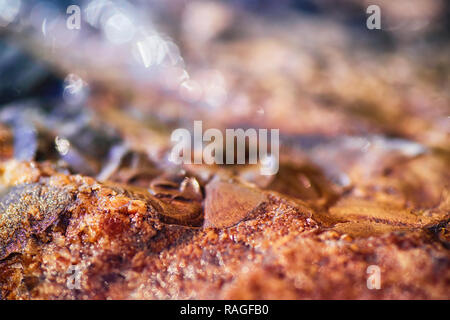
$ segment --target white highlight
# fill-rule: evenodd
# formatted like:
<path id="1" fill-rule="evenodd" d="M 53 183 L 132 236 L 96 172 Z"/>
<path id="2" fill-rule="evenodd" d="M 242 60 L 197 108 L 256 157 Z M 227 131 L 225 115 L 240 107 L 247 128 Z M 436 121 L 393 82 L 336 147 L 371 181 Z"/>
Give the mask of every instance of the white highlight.
<path id="1" fill-rule="evenodd" d="M 157 35 L 146 36 L 143 40 L 136 42 L 137 50 L 139 54 L 139 58 L 143 64 L 146 68 L 163 65 L 168 66 L 176 66 L 182 63 L 182 59 L 180 55 L 178 47 L 173 43 L 169 41 L 164 40 L 161 36 Z"/>
<path id="2" fill-rule="evenodd" d="M 63 97 L 66 103 L 70 105 L 78 105 L 83 101 L 87 94 L 87 86 L 85 82 L 84 82 L 82 78 L 75 74 L 70 74 L 65 78 L 64 85 Z"/>
<path id="3" fill-rule="evenodd" d="M 57 136 L 55 139 L 55 143 L 56 149 L 59 153 L 59 154 L 63 156 L 66 155 L 69 151 L 70 147 L 70 143 L 67 139 Z"/>
<path id="4" fill-rule="evenodd" d="M 130 18 L 121 12 L 117 12 L 107 19 L 104 27 L 104 31 L 106 38 L 110 41 L 115 44 L 123 44 L 133 39 L 136 29 Z"/>
<path id="5" fill-rule="evenodd" d="M 16 17 L 20 10 L 21 2 L 20 0 L 0 0 L 0 27 L 4 27 L 11 23 Z"/>

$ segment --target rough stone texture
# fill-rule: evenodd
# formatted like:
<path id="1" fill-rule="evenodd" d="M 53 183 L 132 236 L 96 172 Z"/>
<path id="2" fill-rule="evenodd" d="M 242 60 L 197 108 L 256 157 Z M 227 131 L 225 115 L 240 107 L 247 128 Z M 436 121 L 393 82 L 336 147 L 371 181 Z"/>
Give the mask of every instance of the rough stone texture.
<path id="1" fill-rule="evenodd" d="M 2 258 L 0 262 L 1 297 L 8 299 L 176 299 L 184 298 L 205 299 L 301 299 L 305 298 L 348 299 L 449 299 L 450 269 L 448 212 L 435 207 L 437 218 L 430 214 L 413 214 L 405 209 L 377 207 L 360 201 L 340 200 L 327 212 L 320 213 L 305 202 L 274 192 L 263 191 L 253 186 L 251 192 L 264 194 L 266 200 L 259 210 L 244 219 L 235 219 L 234 224 L 225 216 L 226 226 L 217 228 L 189 226 L 184 219 L 183 225 L 163 222 L 164 209 L 154 205 L 157 197 L 135 187 L 101 184 L 91 178 L 54 172 L 47 166 L 31 165 L 28 177 L 23 163 L 8 164 L 8 170 L 22 169 L 21 181 L 36 179 L 36 169 L 39 173 L 38 181 L 14 187 L 3 196 L 1 203 L 6 210 L 2 214 Z M 367 277 L 366 269 L 371 264 L 381 268 L 381 290 L 369 290 L 366 285 Z M 18 241 L 14 235 L 8 243 L 4 241 L 4 235 L 11 234 L 5 226 L 5 220 L 7 226 L 23 231 L 28 241 Z M 73 280 L 71 265 L 79 272 L 80 289 L 69 289 L 68 283 Z M 245 201 L 249 194 L 243 192 L 232 195 L 237 201 Z M 29 216 L 29 220 L 15 220 L 16 214 Z M 71 190 L 56 194 L 55 190 Z M 440 204 L 449 200 L 445 195 Z M 28 210 L 18 210 L 25 205 Z M 210 188 L 207 184 L 206 199 Z"/>

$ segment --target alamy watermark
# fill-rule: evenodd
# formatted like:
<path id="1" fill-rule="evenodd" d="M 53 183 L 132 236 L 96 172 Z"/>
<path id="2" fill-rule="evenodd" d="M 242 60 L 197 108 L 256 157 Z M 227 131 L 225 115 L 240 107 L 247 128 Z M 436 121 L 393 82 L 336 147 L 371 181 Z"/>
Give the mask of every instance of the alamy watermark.
<path id="1" fill-rule="evenodd" d="M 72 290 L 77 289 L 75 290 L 80 290 L 81 288 L 81 271 L 79 266 L 77 265 L 72 265 L 68 268 L 67 273 L 67 274 L 71 275 L 67 278 L 66 284 L 68 289 Z"/>
<path id="2" fill-rule="evenodd" d="M 77 5 L 70 5 L 69 7 L 68 5 L 66 12 L 69 16 L 66 21 L 66 25 L 69 30 L 74 30 L 74 29 L 78 30 L 81 29 L 81 8 Z"/>
<path id="3" fill-rule="evenodd" d="M 171 137 L 171 141 L 175 143 L 170 154 L 169 160 L 176 164 L 237 164 L 241 165 L 246 164 L 260 164 L 260 171 L 261 175 L 273 175 L 277 173 L 279 168 L 279 129 L 270 129 L 270 155 L 268 142 L 269 138 L 269 129 L 225 129 L 225 141 L 221 130 L 215 128 L 211 128 L 203 132 L 203 126 L 202 121 L 194 121 L 193 138 L 189 129 L 180 128 L 173 131 Z M 206 141 L 207 145 L 203 145 Z"/>
<path id="4" fill-rule="evenodd" d="M 68 29 L 73 30 L 77 30 L 81 29 L 81 8 L 77 5 L 71 5 L 67 7 L 66 13 L 68 16 L 66 23 Z M 371 15 L 369 15 L 366 21 L 366 25 L 369 30 L 381 29 L 381 10 L 379 6 L 374 4 L 367 6 L 366 13 Z M 100 3 L 92 9 L 94 11 L 100 11 L 103 5 L 104 4 Z"/>
<path id="5" fill-rule="evenodd" d="M 380 29 L 381 29 L 381 10 L 379 6 L 377 5 L 369 5 L 366 10 L 366 13 L 371 15 L 367 18 L 366 23 L 366 25 L 369 30 Z"/>
<path id="6" fill-rule="evenodd" d="M 381 271 L 379 266 L 375 265 L 371 265 L 367 267 L 366 273 L 369 274 L 369 275 L 367 279 L 367 288 L 370 290 L 377 290 L 381 289 Z"/>

